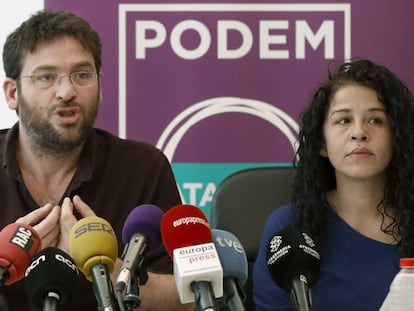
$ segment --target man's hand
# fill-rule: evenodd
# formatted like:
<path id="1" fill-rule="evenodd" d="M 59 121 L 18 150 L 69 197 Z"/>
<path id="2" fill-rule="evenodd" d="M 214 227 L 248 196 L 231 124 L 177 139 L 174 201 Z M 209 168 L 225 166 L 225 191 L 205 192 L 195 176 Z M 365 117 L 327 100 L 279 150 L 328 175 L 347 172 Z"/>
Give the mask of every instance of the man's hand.
<path id="1" fill-rule="evenodd" d="M 73 213 L 74 208 L 82 217 L 96 216 L 92 209 L 77 195 L 75 195 L 72 202 L 68 197 L 64 199 L 61 207 L 60 220 L 60 231 L 59 240 L 57 246 L 61 249 L 69 253 L 69 238 L 70 232 L 73 226 L 78 220 Z"/>
<path id="2" fill-rule="evenodd" d="M 61 210 L 59 206 L 54 206 L 50 203 L 33 211 L 22 217 L 19 218 L 14 222 L 26 224 L 31 226 L 35 229 L 39 236 L 41 240 L 41 248 L 43 249 L 50 246 L 55 247 L 58 245 L 60 230 L 59 226 L 60 210 Z"/>

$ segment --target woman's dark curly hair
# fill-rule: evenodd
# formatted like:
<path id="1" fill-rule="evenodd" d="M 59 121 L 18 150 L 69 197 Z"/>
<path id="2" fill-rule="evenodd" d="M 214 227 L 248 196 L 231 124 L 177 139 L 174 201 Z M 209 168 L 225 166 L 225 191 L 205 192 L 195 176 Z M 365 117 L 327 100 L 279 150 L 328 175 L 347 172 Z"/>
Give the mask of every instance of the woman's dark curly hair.
<path id="1" fill-rule="evenodd" d="M 384 105 L 391 128 L 392 138 L 393 156 L 388 168 L 383 200 L 378 203 L 377 209 L 384 216 L 392 215 L 393 223 L 388 226 L 383 225 L 381 229 L 386 233 L 391 235 L 397 243 L 397 250 L 401 256 L 414 257 L 414 99 L 407 86 L 388 69 L 369 60 L 360 59 L 344 63 L 319 87 L 313 96 L 310 104 L 302 115 L 302 124 L 298 139 L 298 146 L 294 165 L 297 169 L 297 174 L 294 181 L 292 202 L 294 206 L 300 228 L 309 233 L 318 243 L 322 243 L 328 219 L 326 193 L 336 188 L 336 182 L 334 169 L 328 158 L 320 156 L 320 151 L 324 143 L 323 126 L 328 109 L 332 98 L 339 89 L 346 85 L 357 85 L 369 88 L 376 92 L 379 100 Z"/>

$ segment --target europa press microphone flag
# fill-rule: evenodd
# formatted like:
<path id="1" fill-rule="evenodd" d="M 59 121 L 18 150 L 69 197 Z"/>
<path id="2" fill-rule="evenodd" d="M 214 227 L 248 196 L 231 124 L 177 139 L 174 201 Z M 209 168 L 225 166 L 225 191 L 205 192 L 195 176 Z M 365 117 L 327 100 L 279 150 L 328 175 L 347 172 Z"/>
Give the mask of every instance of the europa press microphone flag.
<path id="1" fill-rule="evenodd" d="M 223 271 L 216 248 L 212 240 L 212 234 L 207 219 L 202 211 L 197 207 L 190 205 L 177 205 L 166 212 L 163 217 L 161 223 L 161 234 L 165 247 L 167 251 L 173 259 L 174 269 L 174 275 L 181 302 L 186 303 L 195 301 L 203 311 L 211 308 L 207 305 L 215 303 L 207 300 L 209 300 L 212 293 L 207 290 L 201 289 L 201 283 L 208 284 L 207 288 L 211 287 L 214 294 L 215 298 L 222 297 L 223 293 Z"/>

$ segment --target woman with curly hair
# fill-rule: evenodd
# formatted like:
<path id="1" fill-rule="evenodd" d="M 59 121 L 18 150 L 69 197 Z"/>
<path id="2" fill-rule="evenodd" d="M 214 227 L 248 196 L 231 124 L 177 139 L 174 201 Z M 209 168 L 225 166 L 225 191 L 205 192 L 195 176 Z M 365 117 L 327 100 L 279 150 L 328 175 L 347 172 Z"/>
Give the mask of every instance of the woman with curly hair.
<path id="1" fill-rule="evenodd" d="M 313 310 L 322 311 L 377 311 L 387 295 L 391 281 L 399 270 L 399 257 L 414 257 L 414 99 L 408 88 L 395 74 L 385 67 L 368 60 L 360 59 L 344 63 L 317 89 L 308 107 L 302 115 L 302 124 L 298 139 L 298 148 L 294 163 L 296 173 L 291 204 L 277 209 L 269 217 L 263 232 L 260 251 L 254 266 L 254 298 L 257 310 L 294 310 L 289 294 L 275 283 L 267 266 L 266 253 L 270 239 L 284 228 L 294 226 L 311 237 L 317 245 L 320 256 L 320 275 L 311 288 Z"/>

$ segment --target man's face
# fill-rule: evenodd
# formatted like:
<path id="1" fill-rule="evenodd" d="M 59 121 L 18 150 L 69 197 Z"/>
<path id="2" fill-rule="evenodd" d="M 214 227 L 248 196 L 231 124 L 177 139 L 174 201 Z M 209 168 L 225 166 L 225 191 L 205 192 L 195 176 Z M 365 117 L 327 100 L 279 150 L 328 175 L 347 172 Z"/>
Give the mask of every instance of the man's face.
<path id="1" fill-rule="evenodd" d="M 87 137 L 95 121 L 101 97 L 99 80 L 99 76 L 95 77 L 86 85 L 79 85 L 75 79 L 71 79 L 70 75 L 74 73 L 80 73 L 79 78 L 89 73 L 96 73 L 93 56 L 83 48 L 77 40 L 71 37 L 64 37 L 40 46 L 32 53 L 27 53 L 24 59 L 21 77 L 21 87 L 17 94 L 16 102 L 19 113 L 22 135 L 27 135 L 37 149 L 41 151 L 60 153 L 69 151 L 83 143 Z M 48 85 L 48 80 L 55 80 L 53 84 Z"/>

